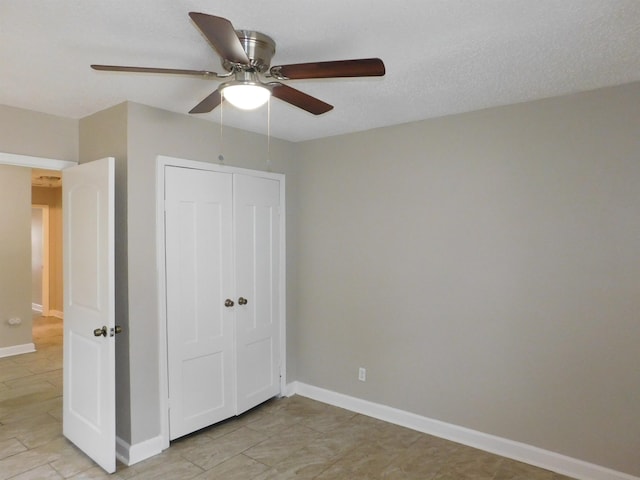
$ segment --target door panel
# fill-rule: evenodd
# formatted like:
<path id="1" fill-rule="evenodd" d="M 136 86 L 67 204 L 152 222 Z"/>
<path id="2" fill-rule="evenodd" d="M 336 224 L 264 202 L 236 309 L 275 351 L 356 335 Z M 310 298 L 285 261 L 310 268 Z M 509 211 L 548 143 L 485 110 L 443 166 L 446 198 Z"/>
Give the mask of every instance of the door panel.
<path id="1" fill-rule="evenodd" d="M 63 434 L 109 473 L 115 472 L 115 359 L 114 228 L 114 158 L 107 158 L 65 169 L 63 173 L 64 289 L 63 410 Z M 106 336 L 95 336 L 94 330 L 105 327 Z"/>
<path id="2" fill-rule="evenodd" d="M 232 178 L 230 174 L 167 166 L 165 172 L 165 221 L 168 369 L 170 412 L 170 438 L 174 439 L 229 417 L 235 415 L 233 328 L 233 308 L 224 307 L 225 300 L 232 297 L 232 234 Z"/>
<path id="3" fill-rule="evenodd" d="M 247 300 L 245 305 L 236 304 L 237 370 L 237 414 L 241 413 L 280 393 L 279 297 L 280 211 L 280 183 L 276 180 L 240 174 L 235 174 L 234 180 L 235 263 L 236 267 L 236 296 Z"/>

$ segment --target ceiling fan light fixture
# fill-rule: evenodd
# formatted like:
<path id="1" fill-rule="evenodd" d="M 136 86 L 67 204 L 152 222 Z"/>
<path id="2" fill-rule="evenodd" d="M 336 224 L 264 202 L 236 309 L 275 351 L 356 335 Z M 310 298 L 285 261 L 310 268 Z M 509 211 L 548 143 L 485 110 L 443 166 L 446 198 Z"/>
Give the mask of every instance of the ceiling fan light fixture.
<path id="1" fill-rule="evenodd" d="M 220 105 L 225 98 L 233 105 L 239 108 L 248 110 L 255 109 L 267 103 L 271 95 L 291 105 L 314 115 L 320 115 L 332 110 L 333 106 L 301 91 L 287 85 L 281 81 L 310 79 L 368 77 L 381 76 L 385 75 L 385 66 L 380 58 L 372 58 L 300 63 L 271 66 L 271 60 L 275 53 L 277 43 L 270 37 L 254 30 L 236 30 L 228 19 L 199 12 L 189 12 L 190 18 L 220 56 L 223 68 L 227 73 L 222 74 L 206 70 L 199 70 L 92 64 L 92 69 L 117 72 L 128 72 L 188 75 L 209 79 L 226 79 L 233 77 L 232 81 L 221 84 L 215 90 L 189 111 L 190 115 L 208 113 Z M 261 76 L 266 77 L 263 82 Z"/>
<path id="2" fill-rule="evenodd" d="M 236 107 L 245 110 L 251 110 L 256 109 L 263 105 L 269 100 L 271 93 L 267 87 L 253 83 L 232 82 L 222 87 L 222 92 L 224 99 L 228 101 Z"/>

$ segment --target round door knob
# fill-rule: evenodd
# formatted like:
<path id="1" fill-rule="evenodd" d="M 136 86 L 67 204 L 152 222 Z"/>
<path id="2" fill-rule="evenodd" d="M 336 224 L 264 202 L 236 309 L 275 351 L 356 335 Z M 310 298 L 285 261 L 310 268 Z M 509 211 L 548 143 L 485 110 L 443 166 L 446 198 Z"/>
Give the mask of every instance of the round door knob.
<path id="1" fill-rule="evenodd" d="M 99 337 L 99 336 L 103 336 L 106 337 L 107 335 L 107 327 L 105 326 L 101 327 L 103 328 L 98 328 L 93 331 L 94 336 Z"/>
<path id="2" fill-rule="evenodd" d="M 238 300 L 238 304 L 241 305 L 246 305 L 248 302 L 248 300 L 243 297 L 240 297 Z"/>
<path id="3" fill-rule="evenodd" d="M 226 299 L 224 304 L 226 308 L 227 307 L 232 307 L 234 306 L 234 302 L 230 299 Z"/>

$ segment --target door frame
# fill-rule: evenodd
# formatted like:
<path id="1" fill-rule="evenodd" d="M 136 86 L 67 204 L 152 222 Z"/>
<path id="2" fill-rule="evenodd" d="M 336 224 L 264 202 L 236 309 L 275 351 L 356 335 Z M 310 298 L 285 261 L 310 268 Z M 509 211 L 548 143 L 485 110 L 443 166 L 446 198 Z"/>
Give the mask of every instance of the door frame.
<path id="1" fill-rule="evenodd" d="M 169 420 L 168 376 L 166 290 L 165 240 L 164 235 L 165 183 L 165 167 L 171 166 L 224 173 L 236 173 L 250 175 L 279 181 L 280 189 L 280 283 L 279 287 L 280 293 L 280 391 L 283 396 L 286 391 L 286 263 L 286 227 L 285 192 L 285 175 L 283 174 L 190 160 L 167 156 L 159 155 L 156 159 L 156 248 L 158 307 L 158 321 L 159 343 L 158 350 L 160 397 L 160 418 L 162 449 L 166 449 L 170 447 Z"/>
<path id="2" fill-rule="evenodd" d="M 55 159 L 43 157 L 39 157 L 24 155 L 0 152 L 0 164 L 12 165 L 30 168 L 37 168 L 60 171 L 66 168 L 77 165 L 78 162 Z"/>
<path id="3" fill-rule="evenodd" d="M 61 171 L 69 167 L 78 165 L 78 162 L 62 160 L 50 158 L 0 152 L 0 164 L 31 168 L 37 168 L 57 171 Z M 45 315 L 45 304 L 47 308 L 47 315 L 49 312 L 49 305 L 48 290 L 45 302 L 45 292 L 44 288 L 45 278 L 45 270 L 48 270 L 48 258 L 45 260 L 43 257 L 43 263 L 47 266 L 43 270 L 43 315 Z M 47 232 L 43 232 L 43 242 L 45 241 L 44 237 L 45 233 L 47 237 L 47 243 L 45 247 L 47 250 L 47 258 L 48 256 L 48 228 Z M 46 281 L 47 291 L 49 286 L 48 277 L 48 271 L 46 273 L 47 278 Z M 31 205 L 40 208 L 43 206 L 37 205 Z M 43 229 L 45 228 L 43 217 Z"/>

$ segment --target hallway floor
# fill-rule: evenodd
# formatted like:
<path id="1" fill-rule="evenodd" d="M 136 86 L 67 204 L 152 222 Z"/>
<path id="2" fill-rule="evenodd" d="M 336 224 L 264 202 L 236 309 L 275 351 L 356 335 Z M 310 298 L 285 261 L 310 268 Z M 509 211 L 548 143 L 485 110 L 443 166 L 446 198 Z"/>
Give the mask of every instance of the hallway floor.
<path id="1" fill-rule="evenodd" d="M 300 396 L 270 401 L 240 417 L 230 420 L 175 441 L 170 448 L 161 454 L 129 467 L 119 464 L 117 472 L 110 477 L 63 437 L 61 431 L 62 389 L 62 323 L 59 319 L 41 317 L 34 320 L 34 340 L 38 352 L 0 359 L 0 480 L 112 479 L 117 480 L 173 479 L 266 480 L 308 479 L 329 480 L 385 479 L 390 480 L 569 480 L 564 476 L 324 404 Z"/>

